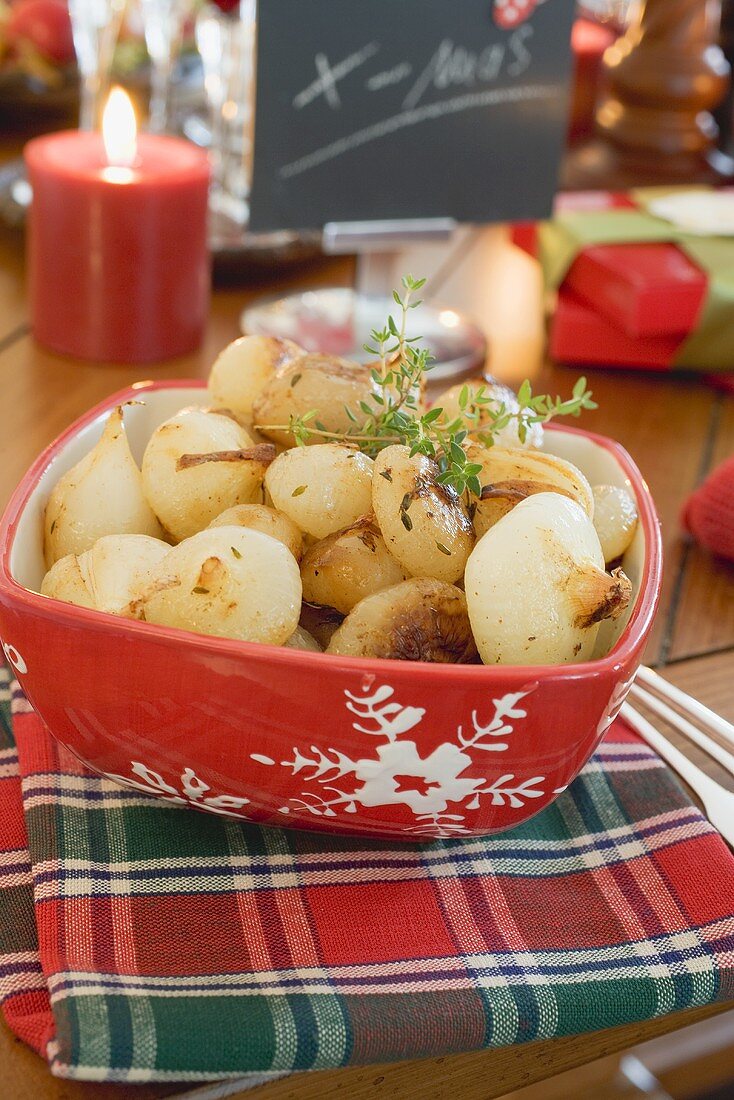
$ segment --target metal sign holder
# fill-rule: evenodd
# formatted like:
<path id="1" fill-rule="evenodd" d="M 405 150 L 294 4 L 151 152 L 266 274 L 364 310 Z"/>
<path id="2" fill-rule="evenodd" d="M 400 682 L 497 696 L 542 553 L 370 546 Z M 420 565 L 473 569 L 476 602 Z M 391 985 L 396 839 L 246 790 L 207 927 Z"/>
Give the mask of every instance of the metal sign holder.
<path id="1" fill-rule="evenodd" d="M 373 330 L 383 328 L 389 314 L 395 310 L 392 293 L 395 276 L 395 257 L 402 247 L 422 243 L 449 241 L 458 227 L 452 218 L 338 222 L 328 223 L 323 229 L 323 251 L 330 255 L 357 254 L 355 288 L 317 288 L 267 302 L 255 303 L 243 313 L 242 327 L 245 332 L 275 335 L 293 340 L 307 349 L 365 361 L 371 357 L 363 350 Z M 418 335 L 433 357 L 431 380 L 442 381 L 481 371 L 486 359 L 486 338 L 476 324 L 456 311 L 424 302 L 409 314 L 409 334 Z"/>

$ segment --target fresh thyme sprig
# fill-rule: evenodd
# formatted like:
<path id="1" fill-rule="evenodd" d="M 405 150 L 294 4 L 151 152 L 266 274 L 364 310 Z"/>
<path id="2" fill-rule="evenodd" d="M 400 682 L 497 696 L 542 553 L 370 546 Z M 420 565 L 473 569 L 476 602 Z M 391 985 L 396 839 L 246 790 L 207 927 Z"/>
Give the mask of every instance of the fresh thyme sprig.
<path id="1" fill-rule="evenodd" d="M 517 394 L 518 409 L 508 407 L 487 386 L 471 387 L 465 384 L 459 395 L 460 416 L 448 421 L 442 408 L 433 408 L 422 414 L 418 404 L 431 363 L 430 352 L 418 345 L 420 337 L 407 337 L 407 320 L 410 311 L 422 303 L 414 297 L 427 281 L 407 275 L 402 280 L 403 295 L 393 291 L 394 300 L 400 309 L 399 322 L 389 315 L 385 329 L 373 330 L 364 349 L 378 360 L 371 370 L 374 392 L 355 409 L 344 408 L 353 427 L 342 433 L 329 431 L 318 419 L 318 410 L 312 410 L 299 416 L 291 415 L 287 425 L 254 425 L 263 430 L 288 430 L 302 447 L 314 436 L 324 440 L 352 443 L 371 456 L 393 443 L 409 446 L 411 456 L 421 454 L 436 461 L 439 470 L 438 481 L 462 495 L 480 496 L 482 487 L 479 478 L 483 466 L 470 460 L 464 447 L 469 433 L 486 446 L 491 446 L 497 434 L 516 420 L 519 440 L 524 444 L 531 426 L 545 423 L 558 416 L 579 416 L 582 411 L 597 408 L 583 377 L 578 379 L 569 399 L 533 394 L 530 382 L 524 380 Z"/>
<path id="2" fill-rule="evenodd" d="M 558 396 L 554 398 L 547 394 L 533 395 L 530 382 L 526 379 L 521 385 L 516 397 L 520 410 L 508 410 L 503 402 L 498 403 L 496 397 L 487 386 L 482 385 L 475 389 L 466 384 L 460 392 L 458 401 L 462 416 L 456 421 L 474 421 L 478 424 L 474 434 L 482 441 L 491 446 L 495 434 L 509 425 L 514 418 L 518 423 L 518 437 L 522 443 L 526 442 L 528 429 L 533 425 L 546 423 L 555 417 L 569 415 L 578 417 L 583 410 L 593 410 L 598 407 L 586 387 L 586 377 L 580 377 L 574 385 L 571 398 L 566 400 Z"/>
<path id="3" fill-rule="evenodd" d="M 407 318 L 410 310 L 417 308 L 422 302 L 412 300 L 414 294 L 424 286 L 426 279 L 415 280 L 408 274 L 402 281 L 404 296 L 393 290 L 393 297 L 401 311 L 399 324 L 389 315 L 385 329 L 372 331 L 365 350 L 377 358 L 377 364 L 370 369 L 374 388 L 370 396 L 371 404 L 363 399 L 356 410 L 345 406 L 344 411 L 354 427 L 340 433 L 328 431 L 318 419 L 318 410 L 311 410 L 301 415 L 291 415 L 287 425 L 254 425 L 261 430 L 286 430 L 292 434 L 297 444 L 303 446 L 313 435 L 328 441 L 346 441 L 358 444 L 364 452 L 373 455 L 391 444 L 404 442 L 406 430 L 418 415 L 418 400 L 424 387 L 424 376 L 431 366 L 431 356 L 426 349 L 412 347 L 420 338 L 407 336 Z"/>

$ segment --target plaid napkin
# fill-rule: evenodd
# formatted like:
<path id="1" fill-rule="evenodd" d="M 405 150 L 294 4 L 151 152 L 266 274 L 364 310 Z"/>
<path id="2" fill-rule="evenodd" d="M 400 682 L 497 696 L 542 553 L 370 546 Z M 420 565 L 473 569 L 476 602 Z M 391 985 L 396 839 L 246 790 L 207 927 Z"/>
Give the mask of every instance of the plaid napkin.
<path id="1" fill-rule="evenodd" d="M 439 841 L 420 847 L 266 829 L 174 806 L 94 776 L 57 746 L 14 686 L 14 720 L 17 754 L 6 714 L 0 762 L 0 992 L 7 1023 L 64 1077 L 130 1082 L 239 1076 L 252 1071 L 287 1071 L 420 1057 L 561 1036 L 639 1020 L 734 997 L 734 857 L 655 756 L 618 722 L 582 775 L 552 807 L 511 833 L 492 838 Z"/>

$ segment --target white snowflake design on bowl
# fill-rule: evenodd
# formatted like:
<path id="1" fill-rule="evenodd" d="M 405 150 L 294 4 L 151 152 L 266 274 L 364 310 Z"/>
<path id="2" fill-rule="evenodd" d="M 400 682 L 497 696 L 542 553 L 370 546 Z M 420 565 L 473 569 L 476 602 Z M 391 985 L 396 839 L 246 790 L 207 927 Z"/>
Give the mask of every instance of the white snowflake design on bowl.
<path id="1" fill-rule="evenodd" d="M 411 811 L 416 822 L 405 831 L 426 837 L 445 838 L 473 833 L 466 823 L 467 812 L 479 809 L 482 797 L 490 797 L 492 805 L 520 809 L 530 800 L 544 796 L 544 775 L 523 779 L 510 772 L 491 779 L 466 776 L 478 752 L 497 753 L 507 752 L 516 721 L 527 717 L 527 711 L 519 705 L 538 685 L 492 700 L 493 714 L 483 725 L 476 710 L 471 713 L 473 732 L 466 732 L 459 724 L 454 741 L 443 742 L 423 758 L 415 741 L 402 737 L 421 723 L 426 709 L 393 702 L 394 689 L 385 683 L 371 692 L 366 688 L 360 696 L 345 689 L 346 707 L 356 719 L 351 726 L 359 733 L 383 739 L 373 755 L 354 760 L 334 747 L 322 749 L 312 744 L 307 754 L 294 746 L 292 759 L 280 761 L 280 765 L 320 788 L 303 790 L 278 811 L 287 816 L 296 808 L 318 817 L 336 818 L 339 813 L 356 814 L 359 809 L 402 804 Z M 155 795 L 173 804 L 194 806 L 219 815 L 247 818 L 242 808 L 252 804 L 248 798 L 216 793 L 188 766 L 181 773 L 176 787 L 142 762 L 131 761 L 131 772 L 136 778 L 106 772 L 106 777 L 120 784 Z M 277 766 L 275 759 L 260 753 L 251 753 L 250 760 L 267 767 Z M 346 790 L 339 781 L 351 776 L 354 790 Z"/>
<path id="2" fill-rule="evenodd" d="M 597 726 L 597 735 L 601 738 L 611 726 L 618 716 L 629 692 L 636 675 L 636 669 L 624 679 L 614 686 L 610 700 L 604 710 Z"/>
<path id="3" fill-rule="evenodd" d="M 191 768 L 185 768 L 180 777 L 180 790 L 166 782 L 161 775 L 140 762 L 132 761 L 130 771 L 141 778 L 137 780 L 117 774 L 105 773 L 106 777 L 120 784 L 140 790 L 150 794 L 155 794 L 167 801 L 180 805 L 193 805 L 219 815 L 242 817 L 236 811 L 250 802 L 247 798 L 228 795 L 206 795 L 211 789 L 209 785 L 202 781 Z"/>
<path id="4" fill-rule="evenodd" d="M 24 674 L 28 672 L 27 664 L 15 646 L 8 643 L 2 642 L 2 649 L 8 662 L 18 674 Z"/>
<path id="5" fill-rule="evenodd" d="M 472 712 L 473 733 L 465 733 L 459 725 L 455 741 L 445 741 L 423 758 L 415 741 L 400 738 L 421 723 L 426 710 L 393 702 L 394 689 L 386 684 L 360 696 L 345 690 L 347 709 L 360 720 L 351 724 L 360 733 L 385 739 L 374 755 L 353 760 L 337 749 L 310 746 L 309 755 L 294 746 L 292 759 L 279 762 L 306 781 L 318 783 L 321 792 L 305 789 L 279 811 L 288 815 L 294 807 L 316 816 L 335 817 L 340 810 L 348 814 L 358 813 L 358 807 L 371 808 L 390 805 L 405 805 L 412 811 L 416 823 L 406 831 L 433 837 L 447 837 L 471 833 L 466 824 L 466 811 L 477 810 L 483 797 L 490 797 L 492 805 L 522 808 L 527 800 L 542 797 L 544 776 L 534 776 L 523 780 L 509 772 L 492 779 L 466 777 L 464 773 L 475 763 L 474 752 L 504 752 L 510 747 L 506 739 L 514 730 L 513 721 L 527 717 L 527 711 L 518 705 L 533 689 L 509 694 L 492 701 L 494 712 L 489 722 L 481 724 L 476 710 Z M 253 761 L 272 766 L 276 762 L 258 754 L 252 754 Z M 352 776 L 355 789 L 346 791 L 339 781 Z"/>

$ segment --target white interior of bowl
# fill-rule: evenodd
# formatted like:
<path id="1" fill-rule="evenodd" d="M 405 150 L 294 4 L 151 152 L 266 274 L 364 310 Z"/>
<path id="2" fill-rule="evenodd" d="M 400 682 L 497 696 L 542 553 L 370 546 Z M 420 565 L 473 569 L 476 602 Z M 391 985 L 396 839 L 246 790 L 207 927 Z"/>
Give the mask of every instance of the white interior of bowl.
<path id="1" fill-rule="evenodd" d="M 69 440 L 40 477 L 21 515 L 11 549 L 10 568 L 13 579 L 26 588 L 38 592 L 45 571 L 43 552 L 43 514 L 50 491 L 59 478 L 88 453 L 100 438 L 108 413 L 104 412 Z M 171 388 L 142 392 L 140 403 L 128 407 L 125 412 L 125 424 L 133 455 L 140 464 L 147 440 L 157 426 L 185 406 L 208 404 L 209 398 L 206 389 Z M 544 449 L 575 464 L 585 473 L 591 484 L 609 484 L 624 487 L 634 494 L 630 481 L 612 453 L 587 438 L 556 431 L 546 429 Z M 621 564 L 633 583 L 634 599 L 623 616 L 615 622 L 605 622 L 600 631 L 596 649 L 597 656 L 607 653 L 624 630 L 640 590 L 644 565 L 644 533 L 639 526 L 633 541 Z"/>

